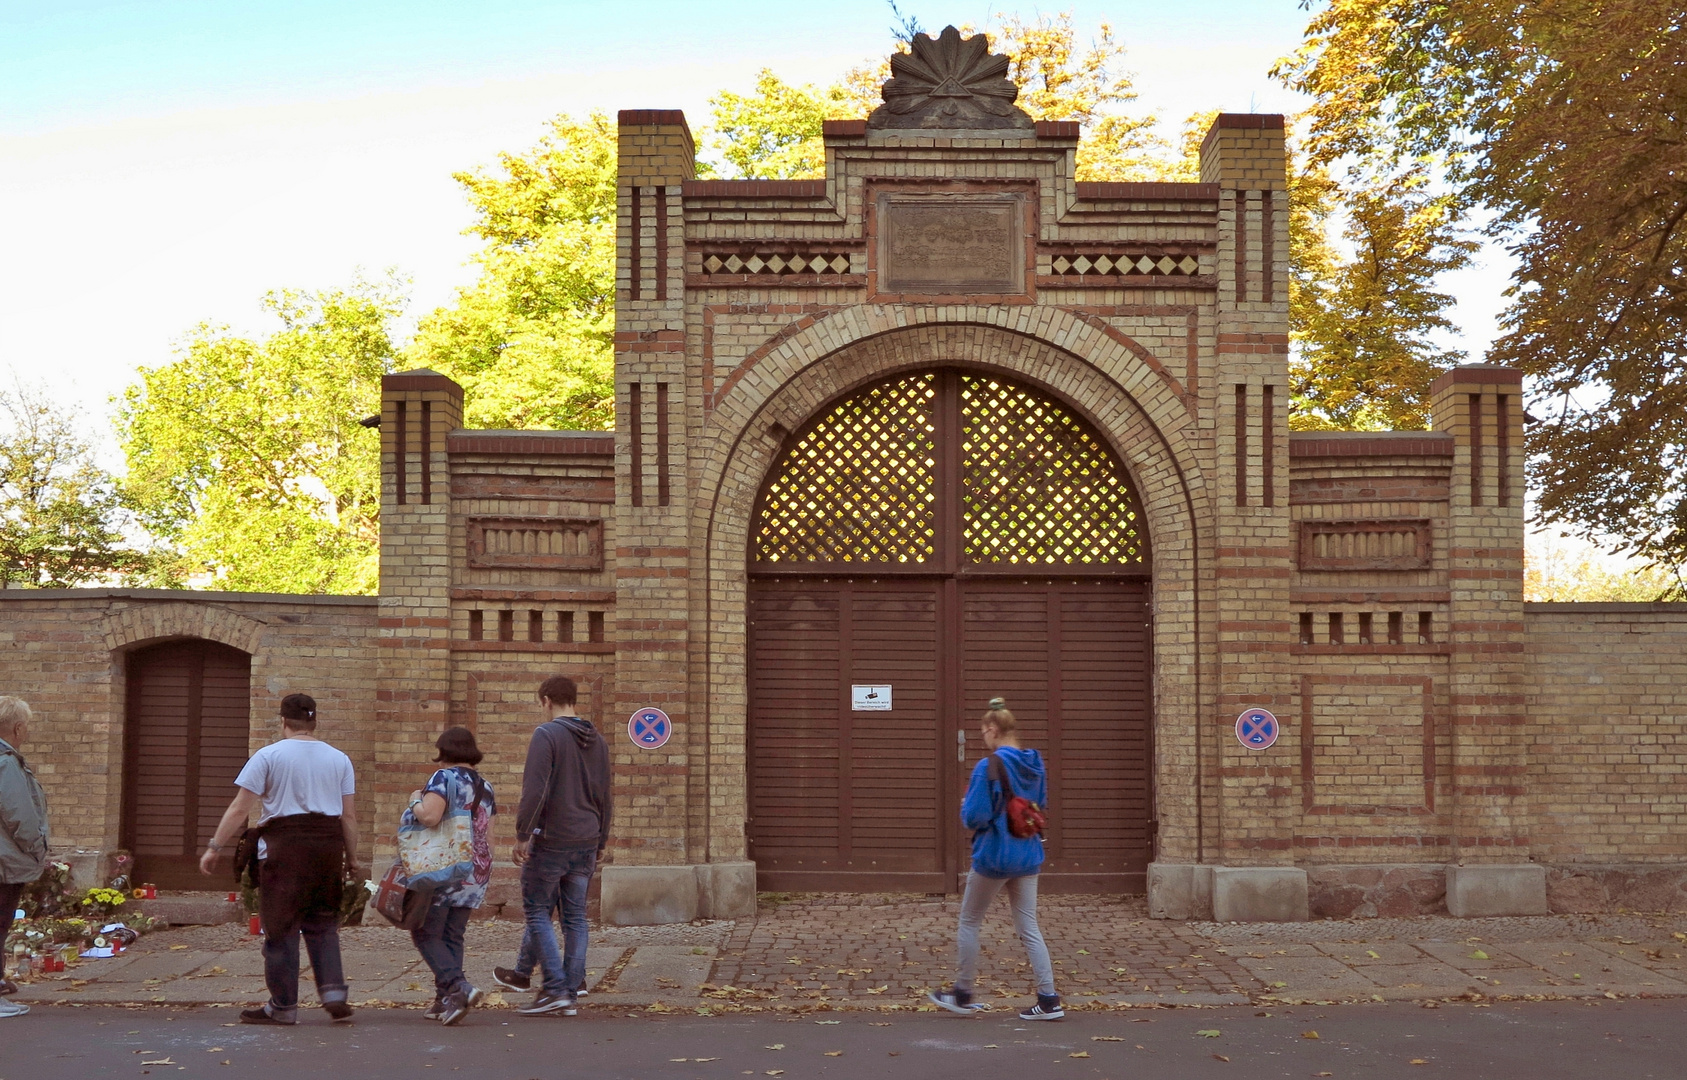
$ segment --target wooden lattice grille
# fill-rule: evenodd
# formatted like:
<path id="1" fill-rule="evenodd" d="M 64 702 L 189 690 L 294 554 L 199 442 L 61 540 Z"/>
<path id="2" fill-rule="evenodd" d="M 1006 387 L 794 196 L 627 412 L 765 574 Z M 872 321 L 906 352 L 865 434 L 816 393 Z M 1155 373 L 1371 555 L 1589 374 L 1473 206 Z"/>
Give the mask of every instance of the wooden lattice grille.
<path id="1" fill-rule="evenodd" d="M 1126 477 L 1113 458 L 1083 423 L 1050 399 L 1015 383 L 971 375 L 960 378 L 962 442 L 961 513 L 966 562 L 1075 566 L 1142 562 L 1139 516 Z"/>
<path id="2" fill-rule="evenodd" d="M 969 373 L 936 371 L 898 377 L 870 388 L 836 406 L 794 440 L 782 456 L 764 493 L 754 537 L 754 559 L 762 565 L 898 564 L 942 569 L 946 566 L 1052 567 L 1073 570 L 1128 567 L 1146 561 L 1142 522 L 1127 474 L 1095 433 L 1072 412 L 1040 392 L 1009 380 Z"/>
<path id="3" fill-rule="evenodd" d="M 838 405 L 786 452 L 765 494 L 757 540 L 757 559 L 767 562 L 928 563 L 935 556 L 937 480 L 936 455 L 935 374 L 924 373 L 882 384 Z"/>

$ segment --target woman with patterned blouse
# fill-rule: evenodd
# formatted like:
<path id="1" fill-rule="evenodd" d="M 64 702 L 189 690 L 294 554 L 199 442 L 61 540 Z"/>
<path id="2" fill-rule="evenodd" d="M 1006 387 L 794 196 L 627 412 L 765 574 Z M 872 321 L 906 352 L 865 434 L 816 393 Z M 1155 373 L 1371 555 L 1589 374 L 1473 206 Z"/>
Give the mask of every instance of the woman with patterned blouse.
<path id="1" fill-rule="evenodd" d="M 472 823 L 472 874 L 465 880 L 436 890 L 424 925 L 412 932 L 413 943 L 436 977 L 436 1001 L 423 1016 L 450 1025 L 457 1023 L 484 996 L 464 975 L 464 935 L 471 914 L 485 899 L 491 871 L 490 818 L 496 811 L 493 790 L 474 768 L 482 759 L 472 732 L 462 726 L 443 731 L 436 742 L 437 760 L 443 767 L 435 772 L 424 789 L 413 791 L 407 813 L 421 826 L 432 829 L 450 813 L 470 812 Z"/>

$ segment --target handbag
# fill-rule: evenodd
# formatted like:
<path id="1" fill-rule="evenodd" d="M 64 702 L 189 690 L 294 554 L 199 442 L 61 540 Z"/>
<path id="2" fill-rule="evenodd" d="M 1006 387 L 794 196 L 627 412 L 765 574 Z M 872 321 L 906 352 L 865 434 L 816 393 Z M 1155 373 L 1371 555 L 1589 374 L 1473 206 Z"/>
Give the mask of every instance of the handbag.
<path id="1" fill-rule="evenodd" d="M 378 884 L 373 900 L 376 911 L 398 928 L 408 930 L 419 929 L 425 921 L 431 904 L 433 890 L 432 886 L 412 887 L 407 879 L 403 859 L 395 859 Z"/>
<path id="2" fill-rule="evenodd" d="M 264 833 L 264 826 L 244 828 L 235 843 L 233 858 L 233 871 L 236 887 L 257 886 L 258 844 Z"/>
<path id="3" fill-rule="evenodd" d="M 449 808 L 434 827 L 424 827 L 416 821 L 413 812 L 407 809 L 402 816 L 398 832 L 398 852 L 410 888 L 417 888 L 425 885 L 431 891 L 469 880 L 473 873 L 473 812 L 471 808 Z"/>
<path id="4" fill-rule="evenodd" d="M 1007 798 L 1004 813 L 1010 835 L 1023 839 L 1040 836 L 1046 828 L 1047 822 L 1046 813 L 1040 805 L 1033 801 L 1014 794 L 1005 766 L 997 754 L 992 753 L 989 758 L 988 770 L 990 778 L 999 782 Z"/>

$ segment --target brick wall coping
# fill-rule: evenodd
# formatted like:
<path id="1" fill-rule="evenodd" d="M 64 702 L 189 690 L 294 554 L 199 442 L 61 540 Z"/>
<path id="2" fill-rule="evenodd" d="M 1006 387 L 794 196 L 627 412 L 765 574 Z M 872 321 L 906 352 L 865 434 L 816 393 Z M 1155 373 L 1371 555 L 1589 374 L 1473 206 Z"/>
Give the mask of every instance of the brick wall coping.
<path id="1" fill-rule="evenodd" d="M 126 599 L 213 603 L 271 603 L 319 606 L 377 606 L 380 597 L 358 595 L 261 593 L 205 590 L 78 588 L 63 589 L 0 589 L 0 602 L 14 600 L 43 601 L 73 599 Z"/>
<path id="2" fill-rule="evenodd" d="M 682 183 L 682 194 L 688 198 L 824 198 L 826 194 L 826 180 L 693 180 Z"/>
<path id="3" fill-rule="evenodd" d="M 574 455 L 613 456 L 615 435 L 611 432 L 560 430 L 548 431 L 513 429 L 458 429 L 448 434 L 447 447 L 448 453 L 469 453 L 535 455 Z"/>
<path id="4" fill-rule="evenodd" d="M 1443 432 L 1398 431 L 1386 432 L 1370 432 L 1310 431 L 1290 433 L 1289 450 L 1290 458 L 1355 456 L 1362 457 L 1426 456 L 1452 456 L 1454 449 L 1454 436 Z"/>
<path id="5" fill-rule="evenodd" d="M 1523 606 L 1526 614 L 1603 614 L 1676 616 L 1687 617 L 1687 601 L 1656 601 L 1652 602 L 1526 602 Z"/>
<path id="6" fill-rule="evenodd" d="M 1452 386 L 1465 383 L 1482 384 L 1500 384 L 1521 386 L 1523 373 L 1518 369 L 1500 365 L 1464 365 L 1447 370 L 1431 383 L 1431 394 L 1435 395 Z"/>
<path id="7" fill-rule="evenodd" d="M 1079 200 L 1158 200 L 1217 201 L 1220 193 L 1220 184 L 1182 182 L 1081 182 L 1076 182 L 1076 192 Z"/>

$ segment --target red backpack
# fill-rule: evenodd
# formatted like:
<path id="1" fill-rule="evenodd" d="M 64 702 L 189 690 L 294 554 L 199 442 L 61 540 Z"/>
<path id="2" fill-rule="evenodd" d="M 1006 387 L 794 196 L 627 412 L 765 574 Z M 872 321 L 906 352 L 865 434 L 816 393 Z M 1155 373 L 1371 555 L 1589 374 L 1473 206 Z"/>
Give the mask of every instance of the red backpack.
<path id="1" fill-rule="evenodd" d="M 1004 810 L 1010 835 L 1019 838 L 1029 838 L 1039 836 L 1045 831 L 1047 824 L 1046 814 L 1042 807 L 1034 801 L 1015 795 L 1004 764 L 997 754 L 993 753 L 988 758 L 988 778 L 1000 783 L 1007 798 Z"/>

